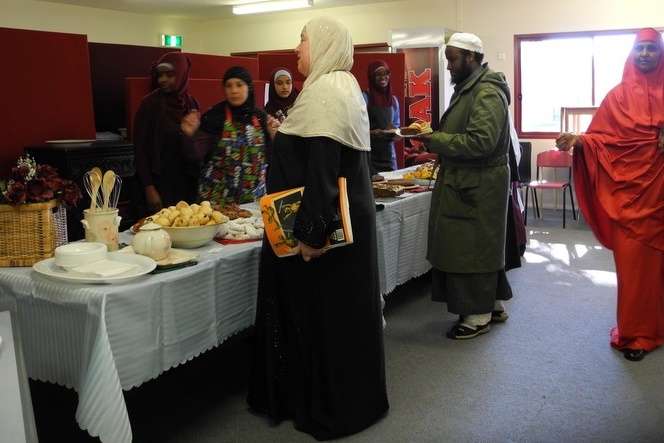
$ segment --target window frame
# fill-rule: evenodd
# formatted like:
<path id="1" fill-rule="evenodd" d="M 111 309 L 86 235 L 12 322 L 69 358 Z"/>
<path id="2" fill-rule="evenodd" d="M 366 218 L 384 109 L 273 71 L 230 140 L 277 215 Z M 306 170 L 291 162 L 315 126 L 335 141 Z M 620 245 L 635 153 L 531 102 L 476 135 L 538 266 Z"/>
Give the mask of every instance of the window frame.
<path id="1" fill-rule="evenodd" d="M 524 132 L 522 129 L 522 104 L 521 43 L 525 41 L 540 41 L 554 39 L 563 39 L 576 38 L 617 35 L 622 34 L 635 34 L 642 28 L 632 28 L 628 29 L 583 31 L 552 33 L 522 34 L 514 34 L 514 96 L 514 118 L 515 128 L 519 137 L 523 139 L 551 139 L 557 136 L 559 132 Z M 591 82 L 591 93 L 593 102 L 595 102 L 595 91 L 596 87 L 595 83 L 596 77 L 593 57 L 592 77 Z M 600 103 L 592 103 L 597 107 Z M 654 28 L 661 32 L 661 28 Z M 629 54 L 624 54 L 625 59 Z"/>

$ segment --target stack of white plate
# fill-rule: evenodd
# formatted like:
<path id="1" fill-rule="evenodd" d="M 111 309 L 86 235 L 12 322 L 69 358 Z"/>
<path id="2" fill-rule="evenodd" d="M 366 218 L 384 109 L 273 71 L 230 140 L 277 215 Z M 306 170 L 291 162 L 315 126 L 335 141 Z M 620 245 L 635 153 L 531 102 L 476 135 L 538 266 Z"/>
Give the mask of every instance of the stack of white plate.
<path id="1" fill-rule="evenodd" d="M 106 258 L 108 250 L 106 245 L 102 243 L 88 242 L 75 242 L 60 246 L 55 249 L 55 264 L 67 270 L 86 264 L 102 260 Z"/>

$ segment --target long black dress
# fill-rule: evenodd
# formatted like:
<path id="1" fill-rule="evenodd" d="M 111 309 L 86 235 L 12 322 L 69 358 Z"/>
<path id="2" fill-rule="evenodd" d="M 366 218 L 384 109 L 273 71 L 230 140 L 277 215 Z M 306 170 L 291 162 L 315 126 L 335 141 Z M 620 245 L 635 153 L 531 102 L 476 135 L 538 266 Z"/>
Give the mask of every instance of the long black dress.
<path id="1" fill-rule="evenodd" d="M 260 269 L 253 363 L 250 379 L 248 403 L 255 411 L 268 414 L 273 423 L 292 418 L 296 428 L 321 440 L 336 438 L 361 431 L 380 419 L 388 409 L 384 361 L 382 320 L 378 278 L 375 207 L 368 168 L 368 153 L 352 149 L 325 137 L 304 138 L 280 133 L 276 137 L 268 180 L 268 193 L 305 185 L 305 192 L 297 217 L 295 237 L 313 247 L 322 247 L 326 238 L 334 200 L 338 193 L 337 176 L 346 176 L 354 238 L 354 244 L 330 250 L 318 258 L 305 263 L 301 256 L 277 258 L 267 242 L 263 243 Z"/>

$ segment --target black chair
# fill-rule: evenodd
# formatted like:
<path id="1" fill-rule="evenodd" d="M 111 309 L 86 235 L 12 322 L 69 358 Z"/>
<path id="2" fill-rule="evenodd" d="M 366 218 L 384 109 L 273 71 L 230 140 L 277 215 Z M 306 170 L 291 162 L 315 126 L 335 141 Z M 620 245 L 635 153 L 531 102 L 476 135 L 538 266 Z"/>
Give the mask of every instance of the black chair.
<path id="1" fill-rule="evenodd" d="M 526 187 L 532 179 L 531 164 L 532 146 L 531 142 L 520 142 L 519 143 L 521 147 L 521 156 L 518 168 L 519 175 L 518 188 L 522 195 L 522 202 L 525 196 L 523 194 L 522 188 Z"/>
<path id="2" fill-rule="evenodd" d="M 532 142 L 519 142 L 519 143 L 521 147 L 521 156 L 520 161 L 518 166 L 519 176 L 519 188 L 526 186 L 532 179 L 531 166 Z"/>

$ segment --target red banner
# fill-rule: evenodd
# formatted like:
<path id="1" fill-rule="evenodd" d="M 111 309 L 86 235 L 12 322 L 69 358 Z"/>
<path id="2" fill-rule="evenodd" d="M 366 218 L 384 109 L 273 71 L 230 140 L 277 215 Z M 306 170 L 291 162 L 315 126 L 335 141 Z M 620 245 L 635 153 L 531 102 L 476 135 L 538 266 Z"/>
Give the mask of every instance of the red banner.
<path id="1" fill-rule="evenodd" d="M 439 47 L 428 47 L 426 48 L 406 48 L 397 50 L 405 54 L 406 81 L 407 82 L 404 111 L 405 119 L 405 126 L 417 121 L 423 121 L 430 122 L 433 129 L 436 130 L 438 126 L 438 118 L 440 114 L 439 93 Z M 408 164 L 408 156 L 415 156 L 425 150 L 419 141 L 407 140 L 405 150 Z"/>

